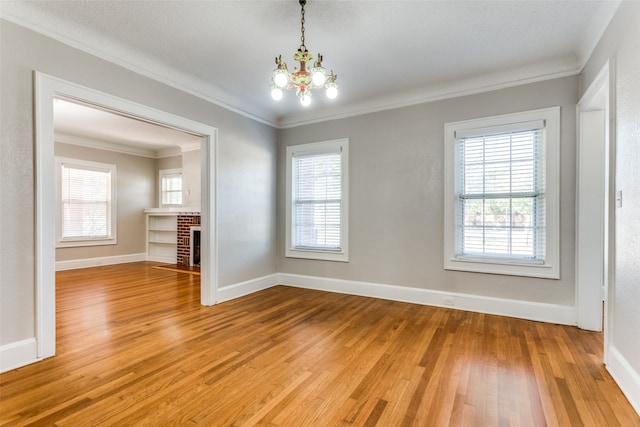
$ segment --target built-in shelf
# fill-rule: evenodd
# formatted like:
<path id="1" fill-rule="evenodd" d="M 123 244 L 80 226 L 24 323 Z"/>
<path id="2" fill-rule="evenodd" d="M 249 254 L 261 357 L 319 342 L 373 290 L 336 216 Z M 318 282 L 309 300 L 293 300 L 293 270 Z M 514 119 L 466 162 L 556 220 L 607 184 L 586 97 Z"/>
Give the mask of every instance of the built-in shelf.
<path id="1" fill-rule="evenodd" d="M 146 237 L 147 259 L 151 261 L 163 262 L 173 264 L 178 263 L 178 252 L 184 252 L 184 241 L 189 242 L 188 228 L 187 235 L 180 238 L 182 244 L 178 246 L 178 236 L 179 232 L 178 221 L 178 217 L 201 217 L 200 208 L 192 207 L 174 208 L 149 208 L 144 210 L 147 217 L 146 228 Z M 187 253 L 180 256 L 181 261 L 186 255 L 189 260 L 188 253 L 189 248 L 187 246 Z M 200 224 L 199 218 L 194 224 Z M 180 223 L 184 225 L 184 218 Z"/>
<path id="2" fill-rule="evenodd" d="M 171 263 L 176 263 L 177 253 L 177 212 L 157 212 L 151 213 L 146 210 L 147 214 L 147 254 L 148 260 L 153 261 Z"/>

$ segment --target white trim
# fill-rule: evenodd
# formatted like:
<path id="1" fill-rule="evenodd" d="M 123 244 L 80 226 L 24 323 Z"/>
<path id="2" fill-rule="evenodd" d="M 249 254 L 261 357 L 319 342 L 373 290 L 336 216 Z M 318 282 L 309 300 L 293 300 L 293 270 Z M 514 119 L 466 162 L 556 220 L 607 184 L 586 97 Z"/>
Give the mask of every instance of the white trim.
<path id="1" fill-rule="evenodd" d="M 235 106 L 231 103 L 240 104 L 237 98 L 227 101 L 231 97 L 225 94 L 224 89 L 214 85 L 210 82 L 199 79 L 193 79 L 193 76 L 188 75 L 168 69 L 165 64 L 156 61 L 146 62 L 147 66 L 140 66 L 138 61 L 131 61 L 117 55 L 123 50 L 114 50 L 112 44 L 108 50 L 97 49 L 85 40 L 76 40 L 59 33 L 37 23 L 38 19 L 25 19 L 25 15 L 28 16 L 34 12 L 30 9 L 18 11 L 14 9 L 10 11 L 5 8 L 2 11 L 2 18 L 35 32 L 56 40 L 61 43 L 146 77 L 216 105 L 222 108 L 267 125 L 274 126 L 273 121 L 248 111 L 243 110 L 241 106 Z M 96 44 L 103 45 L 103 39 Z M 183 84 L 190 81 L 191 85 Z"/>
<path id="2" fill-rule="evenodd" d="M 155 150 L 132 146 L 128 146 L 121 144 L 99 140 L 87 137 L 82 137 L 57 131 L 54 132 L 55 142 L 91 148 L 124 154 L 155 159 L 159 158 Z"/>
<path id="3" fill-rule="evenodd" d="M 149 260 L 146 253 L 139 253 L 137 254 L 132 254 L 113 256 L 89 258 L 72 260 L 56 261 L 56 271 L 62 271 L 106 265 L 111 265 L 143 261 Z"/>
<path id="4" fill-rule="evenodd" d="M 201 305 L 215 305 L 218 301 L 218 255 L 217 200 L 218 189 L 217 185 L 218 158 L 217 129 L 207 126 L 208 131 L 204 135 L 201 145 L 201 208 L 200 212 L 201 218 L 201 261 L 200 268 L 201 274 L 200 278 L 201 286 Z M 202 284 L 209 284 L 203 287 Z"/>
<path id="5" fill-rule="evenodd" d="M 612 345 L 608 350 L 609 359 L 606 365 L 607 369 L 623 393 L 637 413 L 640 415 L 640 373 L 634 370 L 624 356 Z"/>
<path id="6" fill-rule="evenodd" d="M 372 100 L 359 103 L 355 103 L 341 109 L 337 106 L 329 110 L 319 111 L 316 115 L 302 114 L 289 115 L 281 120 L 274 126 L 280 129 L 286 129 L 354 117 L 381 112 L 468 96 L 492 92 L 499 90 L 578 75 L 582 71 L 582 67 L 563 71 L 548 73 L 527 78 L 511 78 L 506 81 L 502 81 L 501 76 L 483 79 L 477 85 L 475 81 L 464 81 L 441 88 L 430 87 L 409 92 L 395 93 L 393 97 Z"/>
<path id="7" fill-rule="evenodd" d="M 550 323 L 569 325 L 575 325 L 575 308 L 571 306 L 506 299 L 408 287 L 368 282 L 364 282 L 284 273 L 277 273 L 226 286 L 218 289 L 218 302 L 223 302 L 244 296 L 279 285 L 376 298 L 411 303 L 484 313 Z"/>
<path id="8" fill-rule="evenodd" d="M 608 255 L 606 259 L 607 264 L 606 269 L 608 274 L 607 281 L 607 291 L 605 295 L 604 314 L 604 360 L 607 364 L 609 360 L 609 349 L 613 343 L 614 318 L 616 303 L 616 294 L 615 290 L 617 277 L 616 264 L 616 206 L 617 204 L 615 195 L 616 191 L 616 146 L 617 142 L 616 137 L 616 74 L 616 58 L 612 57 L 607 60 L 609 96 L 607 102 L 608 115 L 607 122 L 607 135 L 609 144 L 608 161 L 608 169 L 609 185 L 607 190 L 609 195 L 608 215 L 609 213 L 607 234 L 608 240 Z"/>
<path id="9" fill-rule="evenodd" d="M 107 220 L 109 223 L 109 235 L 104 237 L 68 238 L 63 238 L 63 234 L 64 222 L 60 215 L 56 217 L 56 248 L 113 245 L 117 244 L 117 226 L 118 222 L 117 215 L 118 210 L 117 203 L 118 192 L 117 185 L 117 167 L 115 164 L 92 161 L 82 159 L 58 156 L 55 156 L 56 172 L 56 212 L 63 212 L 62 189 L 64 186 L 62 183 L 62 167 L 66 165 L 78 169 L 82 169 L 89 168 L 90 170 L 109 173 L 109 211 L 107 215 Z"/>
<path id="10" fill-rule="evenodd" d="M 610 157 L 616 158 L 610 146 L 609 107 L 610 92 L 609 87 L 609 60 L 602 69 L 580 99 L 576 107 L 576 190 L 575 213 L 575 271 L 577 320 L 579 328 L 597 331 L 603 330 L 602 301 L 608 301 L 608 291 L 611 272 L 614 235 L 610 233 L 615 209 L 610 200 L 611 182 L 614 178 L 611 172 Z M 609 344 L 607 340 L 608 334 L 605 327 L 605 356 Z M 594 126 L 595 120 L 602 113 L 601 122 Z M 608 325 L 608 316 L 604 315 L 604 324 Z M 608 302 L 604 305 L 607 312 L 610 306 Z M 594 188 L 594 185 L 602 184 L 600 188 Z"/>
<path id="11" fill-rule="evenodd" d="M 42 34 L 57 41 L 187 93 L 241 115 L 278 129 L 283 129 L 391 110 L 410 106 L 487 92 L 580 74 L 619 7 L 621 0 L 614 0 L 618 3 L 609 11 L 609 15 L 588 47 L 582 49 L 580 60 L 573 60 L 558 66 L 553 65 L 536 69 L 533 76 L 521 68 L 493 73 L 452 82 L 399 92 L 386 96 L 341 107 L 337 106 L 312 112 L 296 113 L 279 118 L 265 110 L 260 112 L 262 117 L 253 112 L 243 110 L 239 99 L 224 93 L 220 87 L 212 87 L 210 82 L 204 82 L 166 68 L 163 64 L 146 62 L 146 66 L 141 66 L 139 62 L 125 58 L 128 54 L 120 51 L 97 49 L 95 43 L 89 43 L 85 40 L 77 40 L 39 24 L 41 16 L 34 17 L 31 8 L 25 9 L 23 3 L 18 9 L 2 10 L 3 18 L 37 33 Z M 523 69 L 531 71 L 531 65 Z"/>
<path id="12" fill-rule="evenodd" d="M 53 102 L 56 89 L 56 81 L 35 72 L 34 77 L 35 119 L 35 174 L 36 198 L 35 203 L 36 213 L 35 224 L 36 243 L 35 254 L 36 283 L 35 296 L 35 310 L 37 353 L 38 359 L 55 355 L 56 336 L 55 281 L 55 214 L 56 199 L 55 182 L 51 179 L 55 174 Z"/>
<path id="13" fill-rule="evenodd" d="M 55 183 L 50 177 L 54 176 L 54 134 L 53 105 L 55 97 L 61 97 L 73 100 L 80 100 L 89 105 L 95 105 L 131 117 L 166 126 L 201 137 L 201 211 L 201 224 L 203 228 L 202 247 L 201 284 L 201 304 L 206 305 L 215 304 L 217 288 L 217 218 L 216 213 L 217 177 L 217 128 L 124 99 L 35 71 L 34 76 L 35 120 L 36 208 L 36 301 L 35 305 L 36 325 L 36 338 L 39 359 L 55 355 L 56 320 L 55 313 Z"/>
<path id="14" fill-rule="evenodd" d="M 444 269 L 452 270 L 556 279 L 560 279 L 560 199 L 560 182 L 559 171 L 560 165 L 561 127 L 560 106 L 552 107 L 448 123 L 444 127 L 444 171 L 445 189 L 444 212 Z M 468 258 L 457 257 L 456 242 L 457 238 L 456 191 L 457 170 L 456 147 L 457 141 L 456 132 L 498 126 L 515 123 L 529 122 L 536 120 L 545 120 L 545 170 L 546 182 L 545 186 L 546 216 L 546 255 L 544 264 L 526 264 L 510 259 L 500 260 L 480 257 Z"/>
<path id="15" fill-rule="evenodd" d="M 576 312 L 573 306 L 522 301 L 416 288 L 385 284 L 282 273 L 276 273 L 222 287 L 217 290 L 217 303 L 228 301 L 279 285 L 384 299 L 389 300 L 477 312 L 558 324 L 575 325 Z M 32 338 L 0 348 L 0 356 L 2 356 L 1 368 L 11 365 L 10 369 L 38 361 L 35 351 L 30 351 L 28 346 L 37 342 Z M 4 350 L 12 351 L 15 356 L 5 356 Z M 13 347 L 20 348 L 15 351 Z"/>
<path id="16" fill-rule="evenodd" d="M 571 306 L 506 299 L 442 291 L 376 283 L 355 281 L 291 274 L 281 274 L 279 276 L 279 283 L 290 286 L 354 295 L 378 298 L 396 301 L 463 310 L 551 323 L 570 325 L 575 325 L 575 307 Z"/>
<path id="17" fill-rule="evenodd" d="M 579 72 L 582 73 L 587 63 L 593 56 L 594 51 L 600 42 L 603 38 L 613 18 L 617 12 L 623 0 L 613 0 L 616 4 L 609 11 L 608 15 L 604 21 L 602 21 L 602 25 L 596 34 L 596 35 L 591 41 L 590 45 L 582 50 L 581 55 L 582 59 L 580 68 Z"/>
<path id="18" fill-rule="evenodd" d="M 37 345 L 35 337 L 26 339 L 6 344 L 0 347 L 0 373 L 6 372 L 38 361 L 37 352 Z"/>
<path id="19" fill-rule="evenodd" d="M 183 168 L 173 168 L 171 169 L 162 169 L 158 171 L 158 179 L 157 183 L 158 191 L 157 198 L 158 196 L 158 204 L 159 208 L 171 208 L 182 207 L 182 203 L 178 204 L 163 204 L 163 177 L 171 175 L 180 175 L 181 183 L 181 198 L 182 200 L 184 195 L 183 182 Z"/>
<path id="20" fill-rule="evenodd" d="M 147 256 L 145 260 L 148 261 L 165 263 L 166 264 L 176 264 L 177 262 L 176 256 L 172 257 L 154 256 Z"/>
<path id="21" fill-rule="evenodd" d="M 226 286 L 218 289 L 218 302 L 222 302 L 248 295 L 278 285 L 280 276 L 279 274 L 272 274 Z"/>
<path id="22" fill-rule="evenodd" d="M 285 195 L 285 257 L 331 261 L 349 262 L 349 138 L 286 146 L 286 157 L 285 178 L 286 182 Z M 299 155 L 332 154 L 341 153 L 341 207 L 340 232 L 341 246 L 339 250 L 305 249 L 293 246 L 293 191 L 293 159 Z"/>

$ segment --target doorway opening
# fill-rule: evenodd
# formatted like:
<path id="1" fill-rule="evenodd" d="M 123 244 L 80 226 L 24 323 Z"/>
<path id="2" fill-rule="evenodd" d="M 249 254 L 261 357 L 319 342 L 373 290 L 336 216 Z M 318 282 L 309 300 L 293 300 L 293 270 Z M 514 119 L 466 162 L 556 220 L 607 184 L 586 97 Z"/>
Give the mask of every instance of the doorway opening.
<path id="1" fill-rule="evenodd" d="M 184 132 L 200 138 L 201 162 L 201 226 L 203 232 L 201 238 L 201 288 L 200 299 L 202 305 L 214 305 L 217 300 L 217 239 L 216 216 L 216 172 L 217 132 L 216 128 L 140 104 L 36 72 L 35 76 L 36 108 L 35 120 L 36 144 L 36 327 L 37 357 L 41 359 L 55 355 L 56 325 L 55 316 L 55 203 L 54 138 L 54 99 L 61 98 L 79 102 L 139 120 Z"/>
<path id="2" fill-rule="evenodd" d="M 608 331 L 610 327 L 611 288 L 613 284 L 612 265 L 614 246 L 614 202 L 612 195 L 614 191 L 615 161 L 615 153 L 610 129 L 612 98 L 610 88 L 610 66 L 608 62 L 577 104 L 577 148 L 576 167 L 577 177 L 576 200 L 576 257 L 577 321 L 579 328 L 596 331 L 604 331 L 604 354 L 606 363 L 608 352 Z"/>

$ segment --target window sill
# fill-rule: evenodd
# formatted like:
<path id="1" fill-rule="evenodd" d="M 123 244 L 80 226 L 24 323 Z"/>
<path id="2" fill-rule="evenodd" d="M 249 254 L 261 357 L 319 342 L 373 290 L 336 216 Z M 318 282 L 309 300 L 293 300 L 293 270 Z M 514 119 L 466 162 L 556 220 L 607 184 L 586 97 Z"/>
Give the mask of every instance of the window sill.
<path id="1" fill-rule="evenodd" d="M 169 214 L 174 213 L 176 214 L 181 213 L 198 213 L 202 212 L 200 207 L 177 206 L 172 207 L 148 208 L 144 209 L 144 212 L 148 214 Z"/>
<path id="2" fill-rule="evenodd" d="M 349 261 L 348 257 L 348 253 L 344 251 L 339 252 L 335 251 L 329 251 L 307 250 L 297 249 L 291 248 L 286 250 L 285 257 L 290 258 L 296 258 L 318 260 L 332 261 L 345 262 Z"/>
<path id="3" fill-rule="evenodd" d="M 86 247 L 87 246 L 98 246 L 113 245 L 117 244 L 116 238 L 106 238 L 102 239 L 91 239 L 83 240 L 85 239 L 73 240 L 65 240 L 56 242 L 56 248 Z"/>
<path id="4" fill-rule="evenodd" d="M 548 264 L 535 264 L 504 261 L 494 259 L 486 260 L 473 260 L 452 258 L 445 261 L 444 270 L 464 271 L 491 274 L 495 274 L 538 278 L 555 279 L 559 279 L 559 267 Z"/>

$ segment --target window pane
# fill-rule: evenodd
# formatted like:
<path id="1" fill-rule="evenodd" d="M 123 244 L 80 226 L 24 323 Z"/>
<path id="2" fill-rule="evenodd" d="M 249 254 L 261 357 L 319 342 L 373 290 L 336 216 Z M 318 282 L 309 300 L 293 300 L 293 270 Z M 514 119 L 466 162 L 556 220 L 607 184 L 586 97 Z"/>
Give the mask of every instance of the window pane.
<path id="1" fill-rule="evenodd" d="M 536 211 L 540 209 L 538 198 L 532 197 L 524 198 L 508 198 L 494 199 L 490 198 L 472 199 L 462 199 L 461 210 L 463 217 L 461 228 L 461 239 L 457 246 L 461 248 L 461 255 L 476 255 L 509 256 L 524 258 L 531 258 L 535 257 L 540 242 L 537 236 L 540 231 L 536 225 Z"/>
<path id="2" fill-rule="evenodd" d="M 331 153 L 329 154 L 295 156 L 293 160 L 293 228 L 292 245 L 297 248 L 341 249 L 341 153 Z"/>
<path id="3" fill-rule="evenodd" d="M 545 234 L 544 171 L 542 157 L 543 128 L 533 130 L 476 136 L 458 139 L 459 160 L 458 167 L 458 236 L 456 244 L 458 255 L 521 258 L 542 260 L 545 253 Z"/>
<path id="4" fill-rule="evenodd" d="M 111 236 L 111 172 L 107 170 L 98 170 L 86 169 L 69 165 L 63 165 L 61 178 L 62 214 L 63 219 L 62 238 L 105 238 Z"/>
<path id="5" fill-rule="evenodd" d="M 179 172 L 175 174 L 168 174 L 161 176 L 161 206 L 174 205 L 182 205 L 182 176 Z"/>

